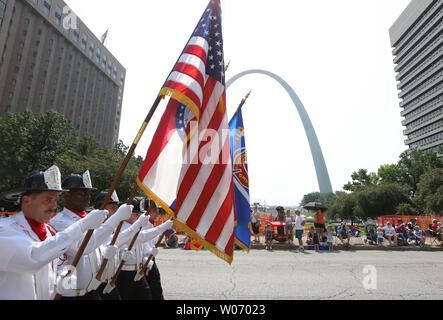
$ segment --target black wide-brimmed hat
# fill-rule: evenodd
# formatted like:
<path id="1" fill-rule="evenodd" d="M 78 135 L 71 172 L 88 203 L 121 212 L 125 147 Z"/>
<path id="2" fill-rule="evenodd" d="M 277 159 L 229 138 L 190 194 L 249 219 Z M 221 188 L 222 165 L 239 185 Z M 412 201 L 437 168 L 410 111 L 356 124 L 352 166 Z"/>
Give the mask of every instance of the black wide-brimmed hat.
<path id="1" fill-rule="evenodd" d="M 63 179 L 62 186 L 64 189 L 68 189 L 69 191 L 74 190 L 97 190 L 97 188 L 93 188 L 91 180 L 89 170 L 88 170 L 81 175 L 79 174 L 72 174 L 67 177 Z"/>
<path id="2" fill-rule="evenodd" d="M 145 207 L 147 211 L 151 210 L 152 209 L 160 209 L 161 207 L 154 201 L 148 198 L 147 198 L 143 201 L 145 201 Z"/>
<path id="3" fill-rule="evenodd" d="M 17 189 L 4 193 L 1 198 L 6 201 L 11 202 L 19 202 L 21 197 L 26 194 L 45 192 L 49 191 L 62 192 L 66 192 L 70 190 L 63 189 L 61 183 L 61 176 L 59 168 L 57 166 L 53 166 L 45 171 L 35 171 L 31 173 L 27 176 L 25 180 L 22 188 Z"/>
<path id="4" fill-rule="evenodd" d="M 106 191 L 101 191 L 95 199 L 94 202 L 94 206 L 95 208 L 99 208 L 102 204 L 105 198 L 108 193 L 108 191 L 104 190 Z M 114 191 L 108 201 L 108 204 L 120 204 L 120 201 L 117 194 L 115 190 Z"/>
<path id="5" fill-rule="evenodd" d="M 133 212 L 138 213 L 143 213 L 145 212 L 144 205 L 144 200 L 139 200 L 135 198 L 133 198 L 131 204 L 133 207 Z M 130 199 L 126 199 L 125 203 L 128 203 L 128 200 Z"/>

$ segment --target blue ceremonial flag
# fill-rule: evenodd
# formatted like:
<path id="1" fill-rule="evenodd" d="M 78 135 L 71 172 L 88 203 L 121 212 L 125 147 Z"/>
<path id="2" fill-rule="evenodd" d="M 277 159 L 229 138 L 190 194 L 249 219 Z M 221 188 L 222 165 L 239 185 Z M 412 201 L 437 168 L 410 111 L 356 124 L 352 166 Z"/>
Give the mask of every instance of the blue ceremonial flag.
<path id="1" fill-rule="evenodd" d="M 249 95 L 243 99 L 237 111 L 234 115 L 229 124 L 231 155 L 233 163 L 233 170 L 236 217 L 236 225 L 234 230 L 235 238 L 235 243 L 245 250 L 249 252 L 251 243 L 251 233 L 250 225 L 251 221 L 250 210 L 249 183 L 246 146 L 245 141 L 243 120 L 242 113 L 242 107 L 246 101 Z"/>

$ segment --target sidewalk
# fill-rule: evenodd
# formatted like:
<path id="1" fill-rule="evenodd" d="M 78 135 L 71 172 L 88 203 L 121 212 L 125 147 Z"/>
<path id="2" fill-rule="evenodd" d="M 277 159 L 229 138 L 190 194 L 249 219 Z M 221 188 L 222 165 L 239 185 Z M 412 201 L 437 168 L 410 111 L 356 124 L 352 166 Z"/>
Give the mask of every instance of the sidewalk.
<path id="1" fill-rule="evenodd" d="M 443 246 L 439 245 L 433 245 L 431 246 L 429 237 L 426 239 L 425 246 L 423 247 L 416 246 L 415 244 L 411 244 L 407 246 L 390 246 L 386 243 L 381 246 L 375 245 L 366 244 L 364 241 L 365 237 L 356 238 L 351 236 L 350 244 L 351 245 L 347 247 L 343 245 L 338 243 L 334 245 L 334 250 L 343 251 L 357 251 L 364 250 L 387 251 L 443 251 Z M 295 240 L 295 244 L 289 245 L 286 243 L 277 243 L 277 242 L 272 245 L 273 250 L 285 251 L 296 250 L 298 249 L 298 242 L 299 241 Z M 266 248 L 264 241 L 264 237 L 260 236 L 260 243 L 254 243 L 251 239 L 251 250 L 265 250 Z M 305 250 L 308 250 L 306 243 L 306 237 L 303 238 L 304 246 Z M 313 249 L 308 251 L 314 251 Z"/>

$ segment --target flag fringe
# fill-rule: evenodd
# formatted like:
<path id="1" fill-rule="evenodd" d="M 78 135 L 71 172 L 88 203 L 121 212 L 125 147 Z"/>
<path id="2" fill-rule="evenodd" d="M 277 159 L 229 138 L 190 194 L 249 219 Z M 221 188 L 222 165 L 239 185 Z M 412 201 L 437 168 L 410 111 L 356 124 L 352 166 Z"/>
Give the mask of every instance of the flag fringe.
<path id="1" fill-rule="evenodd" d="M 252 248 L 246 246 L 246 245 L 239 240 L 240 239 L 235 238 L 235 244 L 236 244 L 242 248 L 242 249 L 248 253 L 250 253 L 250 249 Z"/>
<path id="2" fill-rule="evenodd" d="M 200 110 L 198 107 L 192 100 L 182 93 L 174 89 L 173 89 L 165 87 L 160 90 L 159 96 L 168 96 L 173 99 L 181 103 L 191 110 L 198 120 L 200 119 L 200 114 L 199 110 Z"/>
<path id="3" fill-rule="evenodd" d="M 169 215 L 174 219 L 174 224 L 179 230 L 184 232 L 199 242 L 204 247 L 229 264 L 232 264 L 233 258 L 233 254 L 229 255 L 219 249 L 213 244 L 209 242 L 200 236 L 197 232 L 193 230 L 185 224 L 180 221 L 176 219 L 176 215 L 169 206 L 145 186 L 142 183 L 138 177 L 136 181 L 138 185 L 148 197 L 162 207 L 167 213 Z"/>

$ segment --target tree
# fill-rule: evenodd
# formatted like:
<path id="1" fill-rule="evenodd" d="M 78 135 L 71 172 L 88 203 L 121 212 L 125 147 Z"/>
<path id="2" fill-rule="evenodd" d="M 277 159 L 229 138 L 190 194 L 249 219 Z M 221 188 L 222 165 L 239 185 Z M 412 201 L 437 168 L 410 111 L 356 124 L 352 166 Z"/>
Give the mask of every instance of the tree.
<path id="1" fill-rule="evenodd" d="M 403 183 L 403 177 L 401 168 L 396 164 L 392 164 L 388 165 L 382 165 L 378 170 L 378 175 L 380 184 L 388 184 L 397 183 L 399 184 Z"/>
<path id="2" fill-rule="evenodd" d="M 399 215 L 418 215 L 418 212 L 414 206 L 409 203 L 402 203 L 396 207 L 396 214 Z"/>
<path id="3" fill-rule="evenodd" d="M 375 218 L 379 216 L 396 214 L 398 205 L 405 203 L 410 203 L 410 200 L 407 188 L 398 184 L 383 184 L 381 185 L 375 185 L 366 187 L 365 189 L 355 193 L 359 211 L 359 216 L 362 217 Z"/>
<path id="4" fill-rule="evenodd" d="M 355 194 L 347 194 L 345 193 L 332 200 L 327 211 L 327 215 L 329 219 L 338 218 L 343 220 L 346 219 L 350 219 L 352 222 L 357 217 L 358 213 L 358 208 Z"/>
<path id="5" fill-rule="evenodd" d="M 418 188 L 415 201 L 428 214 L 433 215 L 443 215 L 443 168 L 438 168 L 424 174 L 420 176 L 420 180 L 416 187 Z"/>
<path id="6" fill-rule="evenodd" d="M 372 173 L 368 174 L 368 170 L 366 169 L 360 169 L 359 171 L 355 172 L 351 175 L 352 181 L 345 185 L 343 188 L 348 191 L 359 191 L 365 188 L 365 187 L 378 184 L 378 176 L 374 173 Z"/>
<path id="7" fill-rule="evenodd" d="M 443 161 L 438 158 L 436 153 L 430 152 L 425 153 L 419 150 L 414 149 L 406 151 L 400 155 L 400 159 L 398 163 L 399 170 L 401 171 L 401 180 L 400 182 L 409 185 L 411 197 L 414 197 L 418 189 L 418 185 L 421 176 L 427 172 L 437 168 L 443 168 Z"/>
<path id="8" fill-rule="evenodd" d="M 304 196 L 299 206 L 303 206 L 310 202 L 319 202 L 328 205 L 328 204 L 331 200 L 332 199 L 336 198 L 336 194 L 332 193 L 326 193 L 314 192 L 304 195 Z"/>
<path id="9" fill-rule="evenodd" d="M 0 144 L 2 147 L 0 150 L 0 193 L 21 186 L 26 176 L 31 172 L 37 170 L 43 170 L 48 168 L 57 162 L 58 156 L 64 153 L 69 149 L 72 142 L 71 132 L 72 128 L 63 116 L 53 110 L 35 117 L 30 110 L 20 113 L 13 114 L 7 113 L 5 117 L 0 119 Z"/>

